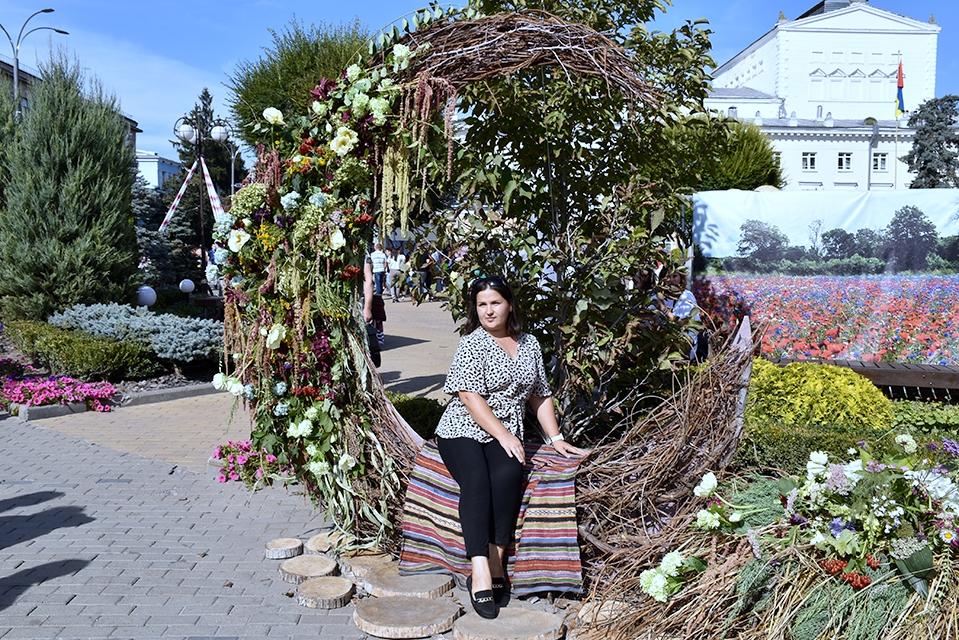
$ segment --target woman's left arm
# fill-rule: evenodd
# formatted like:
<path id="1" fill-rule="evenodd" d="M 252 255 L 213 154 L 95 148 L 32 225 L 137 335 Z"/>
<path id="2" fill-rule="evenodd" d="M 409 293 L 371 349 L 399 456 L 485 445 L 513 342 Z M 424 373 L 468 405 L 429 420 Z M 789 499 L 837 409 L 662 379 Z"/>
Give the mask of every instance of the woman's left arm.
<path id="1" fill-rule="evenodd" d="M 587 452 L 574 446 L 562 439 L 552 399 L 548 396 L 530 396 L 529 402 L 535 413 L 538 421 L 548 437 L 552 440 L 551 445 L 559 453 L 568 458 L 574 455 L 585 455 Z"/>

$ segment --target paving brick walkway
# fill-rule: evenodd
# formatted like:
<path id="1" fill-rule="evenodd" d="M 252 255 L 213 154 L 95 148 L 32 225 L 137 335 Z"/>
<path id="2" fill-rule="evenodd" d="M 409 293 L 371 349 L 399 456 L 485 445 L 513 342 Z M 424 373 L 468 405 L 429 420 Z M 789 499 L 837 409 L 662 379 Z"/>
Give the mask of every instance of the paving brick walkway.
<path id="1" fill-rule="evenodd" d="M 251 494 L 239 483 L 220 484 L 204 469 L 211 450 L 225 440 L 249 437 L 249 420 L 240 409 L 228 430 L 232 399 L 227 393 L 120 409 L 110 414 L 78 414 L 29 423 L 7 416 L 0 421 L 0 638 L 182 638 L 321 638 L 325 640 L 353 640 L 365 637 L 352 622 L 353 605 L 329 612 L 301 608 L 287 595 L 294 587 L 280 580 L 276 562 L 263 559 L 264 543 L 279 536 L 307 538 L 327 528 L 323 519 L 302 496 L 277 486 Z M 381 372 L 388 387 L 405 393 L 438 397 L 458 339 L 447 314 L 435 303 L 416 307 L 388 302 L 387 343 Z"/>

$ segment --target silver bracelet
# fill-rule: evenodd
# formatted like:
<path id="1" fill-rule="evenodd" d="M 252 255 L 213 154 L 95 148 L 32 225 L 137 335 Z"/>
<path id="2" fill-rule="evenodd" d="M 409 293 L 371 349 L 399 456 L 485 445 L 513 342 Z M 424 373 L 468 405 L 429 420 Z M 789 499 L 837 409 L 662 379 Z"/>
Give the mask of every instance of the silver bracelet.
<path id="1" fill-rule="evenodd" d="M 552 444 L 558 441 L 565 440 L 564 436 L 560 433 L 560 434 L 550 437 L 548 441 L 549 444 Z"/>

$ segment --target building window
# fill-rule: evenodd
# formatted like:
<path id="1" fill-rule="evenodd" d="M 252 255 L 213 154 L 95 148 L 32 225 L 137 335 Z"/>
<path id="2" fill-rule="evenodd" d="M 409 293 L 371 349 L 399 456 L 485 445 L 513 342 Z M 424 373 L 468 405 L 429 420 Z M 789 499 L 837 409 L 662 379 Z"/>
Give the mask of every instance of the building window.
<path id="1" fill-rule="evenodd" d="M 872 167 L 874 171 L 887 171 L 887 153 L 874 153 L 873 156 L 873 167 Z"/>
<path id="2" fill-rule="evenodd" d="M 807 171 L 816 171 L 816 152 L 802 152 L 802 170 Z"/>
<path id="3" fill-rule="evenodd" d="M 851 161 L 852 157 L 852 153 L 838 153 L 838 171 L 852 171 Z"/>

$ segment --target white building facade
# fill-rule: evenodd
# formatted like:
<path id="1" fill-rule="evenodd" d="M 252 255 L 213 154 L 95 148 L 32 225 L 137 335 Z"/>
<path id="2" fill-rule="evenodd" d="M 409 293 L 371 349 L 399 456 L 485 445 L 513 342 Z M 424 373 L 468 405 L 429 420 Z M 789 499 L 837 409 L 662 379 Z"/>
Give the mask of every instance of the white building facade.
<path id="1" fill-rule="evenodd" d="M 914 132 L 906 126 L 910 109 L 935 96 L 936 51 L 940 28 L 933 21 L 923 22 L 870 6 L 866 0 L 824 0 L 792 22 L 781 15 L 777 25 L 714 72 L 713 91 L 705 103 L 708 108 L 721 110 L 746 122 L 755 122 L 768 134 L 778 155 L 788 183 L 784 189 L 854 189 L 858 190 L 907 188 L 913 177 L 899 159 L 911 149 Z M 904 99 L 907 111 L 897 122 L 895 115 L 898 67 L 901 59 L 904 73 Z"/>
<path id="2" fill-rule="evenodd" d="M 155 189 L 161 189 L 165 181 L 169 178 L 179 173 L 183 168 L 182 164 L 177 161 L 164 158 L 160 156 L 155 152 L 136 150 L 136 158 L 140 175 Z"/>

